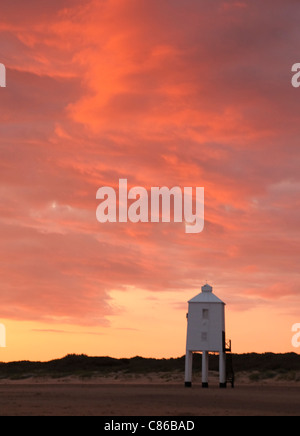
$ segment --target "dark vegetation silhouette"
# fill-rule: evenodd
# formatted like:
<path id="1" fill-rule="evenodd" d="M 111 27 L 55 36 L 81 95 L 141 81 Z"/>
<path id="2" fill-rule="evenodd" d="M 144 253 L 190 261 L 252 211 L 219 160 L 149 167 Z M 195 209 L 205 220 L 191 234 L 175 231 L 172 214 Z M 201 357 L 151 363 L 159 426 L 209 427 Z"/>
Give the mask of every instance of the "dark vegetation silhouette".
<path id="1" fill-rule="evenodd" d="M 11 379 L 19 379 L 33 377 L 44 377 L 49 376 L 55 378 L 63 377 L 73 375 L 81 377 L 97 376 L 106 375 L 115 372 L 122 372 L 125 374 L 140 374 L 157 373 L 177 371 L 184 373 L 185 357 L 166 359 L 143 358 L 138 356 L 131 358 L 116 359 L 109 357 L 89 357 L 85 355 L 80 355 L 70 354 L 61 359 L 52 360 L 48 362 L 36 362 L 24 361 L 5 363 L 0 363 L 0 379 L 10 378 Z M 255 371 L 272 374 L 272 371 L 281 374 L 287 373 L 291 371 L 300 371 L 300 355 L 295 353 L 281 354 L 266 353 L 262 354 L 251 353 L 242 355 L 233 354 L 233 361 L 234 369 L 236 373 L 244 371 Z M 218 371 L 219 359 L 217 355 L 210 355 L 210 370 L 214 371 Z M 195 370 L 201 371 L 201 354 L 195 354 L 193 363 Z"/>

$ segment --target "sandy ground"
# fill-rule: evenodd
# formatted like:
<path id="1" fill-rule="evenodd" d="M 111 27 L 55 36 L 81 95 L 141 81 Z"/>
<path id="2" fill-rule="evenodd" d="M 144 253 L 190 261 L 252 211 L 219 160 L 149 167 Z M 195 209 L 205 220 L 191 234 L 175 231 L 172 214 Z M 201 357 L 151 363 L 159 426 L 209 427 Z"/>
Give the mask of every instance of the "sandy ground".
<path id="1" fill-rule="evenodd" d="M 119 383 L 115 380 L 111 385 L 108 380 L 104 383 L 99 380 L 95 382 L 87 382 L 71 379 L 54 382 L 50 380 L 40 380 L 17 382 L 8 382 L 2 381 L 0 385 L 0 416 L 117 416 L 217 416 L 221 415 L 248 416 L 257 416 L 300 415 L 300 384 L 246 384 L 238 386 L 234 389 L 221 390 L 215 385 L 205 391 L 197 384 L 191 389 L 185 389 L 181 383 L 162 383 L 158 384 L 145 380 L 143 385 L 140 378 L 134 383 Z"/>

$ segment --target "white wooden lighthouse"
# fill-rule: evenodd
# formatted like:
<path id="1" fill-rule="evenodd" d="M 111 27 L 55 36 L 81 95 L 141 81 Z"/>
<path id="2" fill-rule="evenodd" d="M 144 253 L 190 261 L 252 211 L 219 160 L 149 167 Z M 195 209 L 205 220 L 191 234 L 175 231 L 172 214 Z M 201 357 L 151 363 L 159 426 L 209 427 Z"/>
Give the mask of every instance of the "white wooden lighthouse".
<path id="1" fill-rule="evenodd" d="M 202 387 L 207 388 L 208 384 L 209 352 L 214 352 L 219 353 L 220 388 L 226 387 L 226 354 L 225 331 L 225 303 L 220 300 L 213 292 L 213 288 L 209 285 L 202 286 L 202 292 L 188 302 L 189 306 L 187 317 L 188 322 L 187 335 L 185 373 L 185 387 L 192 387 L 192 366 L 193 352 L 202 352 Z"/>

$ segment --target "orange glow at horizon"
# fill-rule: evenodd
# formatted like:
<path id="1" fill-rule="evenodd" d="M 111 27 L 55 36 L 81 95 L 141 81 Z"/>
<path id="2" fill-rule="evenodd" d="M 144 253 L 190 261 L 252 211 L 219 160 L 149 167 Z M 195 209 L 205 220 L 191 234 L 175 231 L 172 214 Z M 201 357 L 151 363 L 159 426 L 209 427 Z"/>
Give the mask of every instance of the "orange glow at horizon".
<path id="1" fill-rule="evenodd" d="M 162 358 L 180 357 L 185 353 L 187 305 L 181 303 L 182 292 L 174 292 L 165 294 L 161 297 L 148 291 L 136 289 L 132 289 L 125 291 L 112 291 L 111 296 L 117 315 L 110 317 L 108 327 L 70 325 L 60 324 L 51 325 L 39 322 L 4 320 L 7 331 L 7 348 L 1 350 L 1 361 L 27 360 L 38 361 L 46 361 L 62 357 L 68 354 L 86 354 L 92 356 L 102 356 L 107 355 L 117 358 L 140 356 Z M 226 311 L 226 330 L 227 338 L 232 340 L 233 353 L 244 353 L 255 352 L 259 353 L 270 352 L 282 353 L 289 352 L 298 352 L 292 345 L 291 340 L 292 336 L 291 329 L 294 317 L 282 314 L 274 305 L 244 311 L 240 309 L 235 310 L 227 306 Z M 269 316 L 266 322 L 266 312 Z"/>
<path id="2" fill-rule="evenodd" d="M 233 339 L 233 352 L 300 352 L 292 346 L 292 325 L 300 322 L 299 224 L 300 210 L 299 92 L 291 86 L 291 66 L 298 60 L 299 22 L 296 2 L 265 1 L 203 0 L 156 0 L 50 1 L 27 0 L 25 9 L 23 2 L 2 0 L 0 26 L 1 39 L 0 62 L 7 67 L 7 88 L 0 88 L 0 238 L 0 322 L 6 325 L 7 348 L 0 350 L 0 360 L 50 360 L 71 353 L 120 357 L 178 357 L 185 353 L 187 301 L 198 293 L 206 280 L 213 285 L 215 294 L 226 302 L 227 337 Z M 96 219 L 96 192 L 102 186 L 117 187 L 120 178 L 126 178 L 131 186 L 205 187 L 205 228 L 202 234 L 187 235 L 178 224 L 99 224 Z"/>

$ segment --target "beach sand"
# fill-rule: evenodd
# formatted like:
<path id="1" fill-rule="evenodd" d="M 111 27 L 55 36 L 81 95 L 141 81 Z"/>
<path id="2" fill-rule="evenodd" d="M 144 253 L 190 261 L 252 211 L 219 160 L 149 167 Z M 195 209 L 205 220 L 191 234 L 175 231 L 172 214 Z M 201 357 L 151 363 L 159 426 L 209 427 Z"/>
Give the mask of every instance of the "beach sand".
<path id="1" fill-rule="evenodd" d="M 242 383 L 234 389 L 229 388 L 221 391 L 215 383 L 207 390 L 202 389 L 200 384 L 196 384 L 190 389 L 184 388 L 183 384 L 176 381 L 166 381 L 158 384 L 156 380 L 149 381 L 149 377 L 138 377 L 133 380 L 103 379 L 84 381 L 71 377 L 56 381 L 49 379 L 32 379 L 21 381 L 2 381 L 0 385 L 0 416 L 132 416 L 231 416 L 300 416 L 300 383 Z"/>

